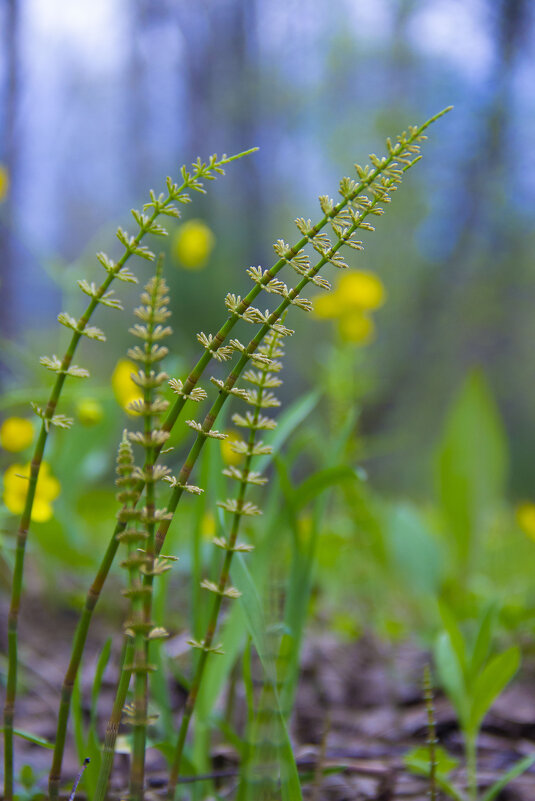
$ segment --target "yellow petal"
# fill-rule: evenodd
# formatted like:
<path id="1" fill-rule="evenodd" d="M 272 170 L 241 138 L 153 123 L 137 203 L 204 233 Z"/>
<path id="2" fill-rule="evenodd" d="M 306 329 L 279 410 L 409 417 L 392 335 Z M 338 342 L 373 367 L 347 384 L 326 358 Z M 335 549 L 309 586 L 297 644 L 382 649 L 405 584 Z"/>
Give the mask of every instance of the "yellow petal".
<path id="1" fill-rule="evenodd" d="M 339 312 L 337 292 L 317 296 L 314 300 L 314 315 L 321 319 L 331 319 L 337 317 Z"/>
<path id="2" fill-rule="evenodd" d="M 215 244 L 215 237 L 210 228 L 201 220 L 193 219 L 179 226 L 174 235 L 172 243 L 172 253 L 174 258 L 182 267 L 192 270 L 202 269 L 206 264 Z"/>
<path id="3" fill-rule="evenodd" d="M 240 464 L 244 458 L 242 454 L 235 453 L 232 449 L 232 443 L 241 438 L 237 432 L 232 430 L 225 431 L 227 438 L 221 441 L 221 452 L 224 463 L 231 466 Z"/>
<path id="4" fill-rule="evenodd" d="M 373 339 L 375 331 L 374 321 L 366 315 L 360 312 L 344 314 L 338 321 L 338 328 L 341 339 L 346 342 L 361 345 L 367 344 Z"/>
<path id="5" fill-rule="evenodd" d="M 37 496 L 34 501 L 32 509 L 31 520 L 35 522 L 46 522 L 52 518 L 53 514 L 53 510 L 51 504 L 47 501 Z"/>
<path id="6" fill-rule="evenodd" d="M 55 500 L 60 493 L 61 487 L 60 483 L 57 478 L 56 478 L 50 474 L 50 468 L 47 463 L 43 462 L 41 468 L 38 479 L 36 497 L 37 498 L 49 501 Z"/>
<path id="7" fill-rule="evenodd" d="M 59 495 L 61 487 L 59 482 L 50 472 L 49 463 L 43 462 L 40 470 L 32 509 L 31 520 L 35 522 L 45 522 L 52 517 L 53 511 L 50 503 Z M 30 474 L 30 463 L 26 465 L 13 464 L 4 472 L 4 502 L 7 508 L 14 514 L 20 515 L 24 509 L 28 485 L 28 478 Z"/>
<path id="8" fill-rule="evenodd" d="M 76 410 L 78 418 L 83 425 L 88 426 L 94 425 L 100 422 L 103 417 L 104 412 L 102 406 L 98 400 L 90 398 L 81 398 L 76 405 Z"/>
<path id="9" fill-rule="evenodd" d="M 341 277 L 337 286 L 336 295 L 339 306 L 342 311 L 347 311 L 351 309 L 372 310 L 379 308 L 385 302 L 385 291 L 384 286 L 378 276 L 370 272 L 361 271 L 345 272 Z"/>
<path id="10" fill-rule="evenodd" d="M 33 423 L 29 419 L 18 417 L 10 417 L 5 420 L 0 429 L 0 443 L 4 449 L 14 453 L 25 449 L 32 442 L 33 436 Z"/>
<path id="11" fill-rule="evenodd" d="M 135 373 L 139 370 L 134 363 L 125 359 L 120 359 L 116 366 L 111 379 L 113 391 L 118 402 L 128 413 L 134 415 L 127 407 L 129 403 L 135 400 L 142 400 L 143 396 L 139 388 L 133 381 L 131 377 L 131 373 Z"/>
<path id="12" fill-rule="evenodd" d="M 216 523 L 214 515 L 210 512 L 206 512 L 203 516 L 201 520 L 201 535 L 203 539 L 211 541 L 216 533 Z"/>
<path id="13" fill-rule="evenodd" d="M 516 511 L 516 519 L 519 526 L 524 533 L 533 540 L 535 540 L 535 504 L 531 502 L 524 502 L 517 506 Z"/>

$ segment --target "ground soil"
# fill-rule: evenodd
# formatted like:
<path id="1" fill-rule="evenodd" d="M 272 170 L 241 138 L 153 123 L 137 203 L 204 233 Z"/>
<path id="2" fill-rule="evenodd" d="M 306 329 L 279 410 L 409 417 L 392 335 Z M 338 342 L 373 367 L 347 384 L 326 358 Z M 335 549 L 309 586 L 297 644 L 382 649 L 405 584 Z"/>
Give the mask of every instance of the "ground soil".
<path id="1" fill-rule="evenodd" d="M 410 774 L 404 766 L 403 756 L 413 746 L 426 744 L 426 711 L 422 696 L 422 674 L 428 655 L 411 643 L 385 644 L 368 634 L 353 642 L 342 642 L 330 633 L 309 634 L 302 653 L 301 678 L 292 730 L 298 767 L 304 778 L 304 798 L 309 801 L 391 801 L 427 798 L 427 780 Z M 53 740 L 58 697 L 76 616 L 59 608 L 51 609 L 36 600 L 26 599 L 21 625 L 21 686 L 16 727 Z M 485 721 L 479 744 L 481 791 L 486 789 L 521 757 L 535 752 L 535 666 L 528 664 L 510 688 L 499 699 Z M 439 743 L 461 761 L 454 780 L 461 789 L 466 781 L 462 764 L 462 740 L 453 711 L 445 698 L 438 692 L 434 701 Z M 236 752 L 224 742 L 214 740 L 212 758 L 213 772 L 223 798 L 233 799 L 239 764 Z M 45 787 L 51 752 L 17 739 L 18 767 L 30 762 Z M 92 667 L 107 632 L 105 624 L 96 620 L 91 632 L 82 685 L 84 697 L 89 703 Z M 148 797 L 164 798 L 166 766 L 160 754 L 151 748 L 148 759 Z M 535 797 L 535 768 L 531 769 L 501 792 L 501 801 L 532 801 Z M 118 754 L 110 798 L 124 798 L 129 756 Z M 99 709 L 104 727 L 114 689 L 113 664 L 105 675 Z M 71 744 L 65 758 L 65 779 L 72 783 L 79 768 L 78 758 Z M 177 682 L 171 690 L 178 718 L 184 694 Z M 5 599 L 0 606 L 2 620 L 6 620 L 7 606 Z M 236 695 L 239 710 L 241 692 L 238 685 Z M 180 649 L 180 638 L 174 638 L 174 647 Z M 0 636 L 5 638 L 5 625 Z M 5 654 L 5 641 L 0 642 Z"/>

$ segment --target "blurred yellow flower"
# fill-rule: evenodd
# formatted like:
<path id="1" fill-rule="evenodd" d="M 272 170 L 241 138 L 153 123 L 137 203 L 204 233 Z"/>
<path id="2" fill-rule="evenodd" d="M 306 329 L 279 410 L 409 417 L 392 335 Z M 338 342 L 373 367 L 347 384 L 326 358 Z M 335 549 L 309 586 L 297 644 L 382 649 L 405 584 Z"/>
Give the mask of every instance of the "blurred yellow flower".
<path id="1" fill-rule="evenodd" d="M 203 539 L 210 541 L 215 537 L 216 531 L 216 523 L 214 515 L 210 512 L 205 512 L 201 519 L 200 528 L 201 535 Z"/>
<path id="2" fill-rule="evenodd" d="M 375 332 L 375 325 L 371 317 L 359 312 L 356 312 L 352 314 L 348 313 L 340 317 L 338 321 L 338 329 L 340 336 L 343 341 L 361 345 L 366 344 L 372 340 Z"/>
<path id="3" fill-rule="evenodd" d="M 83 425 L 87 426 L 91 426 L 99 423 L 103 416 L 104 412 L 102 405 L 98 400 L 90 398 L 82 398 L 77 401 L 76 407 L 76 411 L 78 418 Z"/>
<path id="4" fill-rule="evenodd" d="M 10 417 L 5 420 L 0 429 L 0 443 L 5 450 L 12 452 L 17 452 L 23 450 L 31 444 L 34 430 L 32 421 L 25 418 L 17 417 Z"/>
<path id="5" fill-rule="evenodd" d="M 342 274 L 338 281 L 334 292 L 315 298 L 315 316 L 325 319 L 338 318 L 349 312 L 361 311 L 372 311 L 383 305 L 385 298 L 385 289 L 380 279 L 372 273 L 363 271 L 355 271 Z"/>
<path id="6" fill-rule="evenodd" d="M 60 493 L 60 482 L 50 474 L 50 467 L 47 462 L 42 462 L 40 470 L 32 509 L 31 520 L 35 522 L 47 522 L 53 515 L 52 503 Z M 4 472 L 4 492 L 3 496 L 6 507 L 14 514 L 19 514 L 23 513 L 28 486 L 28 479 L 30 475 L 30 463 L 25 465 L 13 464 Z"/>
<path id="7" fill-rule="evenodd" d="M 243 459 L 243 454 L 235 453 L 232 447 L 232 443 L 241 439 L 240 435 L 235 430 L 228 430 L 225 432 L 227 436 L 226 440 L 221 440 L 221 451 L 223 460 L 225 464 L 231 466 L 240 464 Z"/>
<path id="8" fill-rule="evenodd" d="M 138 368 L 134 363 L 125 359 L 120 359 L 117 364 L 112 375 L 111 383 L 116 398 L 118 402 L 129 414 L 133 415 L 137 414 L 128 409 L 128 404 L 136 400 L 143 400 L 143 395 L 139 388 L 134 382 L 131 377 L 131 373 L 138 373 Z"/>
<path id="9" fill-rule="evenodd" d="M 8 171 L 5 165 L 0 164 L 0 202 L 2 202 L 7 196 L 9 189 L 10 180 Z"/>
<path id="10" fill-rule="evenodd" d="M 524 533 L 533 540 L 535 540 L 535 504 L 531 502 L 523 502 L 516 507 L 516 519 L 519 526 Z"/>
<path id="11" fill-rule="evenodd" d="M 336 291 L 341 305 L 343 309 L 352 310 L 356 308 L 366 311 L 372 311 L 382 306 L 385 300 L 385 291 L 384 286 L 379 277 L 372 273 L 363 271 L 355 271 L 342 274 L 338 282 Z"/>
<path id="12" fill-rule="evenodd" d="M 361 345 L 367 344 L 373 339 L 375 328 L 372 318 L 366 313 L 378 309 L 385 302 L 385 289 L 380 279 L 372 273 L 363 271 L 354 271 L 350 273 L 344 273 L 340 278 L 334 291 L 327 295 L 323 295 L 315 299 L 315 316 L 321 319 L 336 319 L 340 336 L 343 341 Z"/>
<path id="13" fill-rule="evenodd" d="M 176 262 L 186 269 L 193 270 L 202 269 L 206 264 L 215 244 L 215 238 L 213 232 L 202 220 L 192 219 L 179 226 L 175 232 L 172 242 L 172 253 Z"/>

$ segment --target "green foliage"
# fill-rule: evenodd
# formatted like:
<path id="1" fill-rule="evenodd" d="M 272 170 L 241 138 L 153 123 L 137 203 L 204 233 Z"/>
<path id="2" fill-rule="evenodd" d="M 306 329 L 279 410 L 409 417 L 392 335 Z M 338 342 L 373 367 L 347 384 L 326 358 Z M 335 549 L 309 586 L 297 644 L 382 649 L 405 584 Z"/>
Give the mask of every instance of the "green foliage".
<path id="1" fill-rule="evenodd" d="M 482 374 L 474 371 L 468 378 L 460 394 L 450 411 L 443 437 L 437 451 L 436 462 L 437 492 L 444 518 L 455 541 L 459 566 L 463 572 L 467 569 L 474 546 L 474 539 L 481 530 L 489 513 L 503 498 L 507 466 L 507 454 L 503 427 L 492 396 Z"/>
<path id="2" fill-rule="evenodd" d="M 298 684 L 301 647 L 315 586 L 325 580 L 323 554 L 342 591 L 372 588 L 383 604 L 407 596 L 416 607 L 442 593 L 448 579 L 441 522 L 451 528 L 457 547 L 456 560 L 469 571 L 474 539 L 485 524 L 487 511 L 502 498 L 506 463 L 499 421 L 481 377 L 473 377 L 450 417 L 436 463 L 442 520 L 412 504 L 385 504 L 373 496 L 355 462 L 356 410 L 344 416 L 339 431 L 328 437 L 322 429 L 307 452 L 320 454 L 309 463 L 299 445 L 312 429 L 300 426 L 325 400 L 325 385 L 294 401 L 276 422 L 269 415 L 281 405 L 273 391 L 279 387 L 283 340 L 292 335 L 285 315 L 313 309 L 304 289 L 330 290 L 324 268 L 347 269 L 344 253 L 361 250 L 360 231 L 373 231 L 372 218 L 381 216 L 408 169 L 417 163 L 425 129 L 443 113 L 387 142 L 387 154 L 341 180 L 338 201 L 321 195 L 319 220 L 296 219 L 297 242 L 275 241 L 276 260 L 270 268 L 250 267 L 246 273 L 254 286 L 244 295 L 226 293 L 226 317 L 216 333 L 198 332 L 202 353 L 189 372 L 170 379 L 160 365 L 169 355 L 161 340 L 172 332 L 167 323 L 169 302 L 161 258 L 142 293 L 131 334 L 137 338 L 127 355 L 141 365 L 132 377 L 140 395 L 127 406 L 134 429 L 124 433 L 117 460 L 118 512 L 103 481 L 106 467 L 78 464 L 84 436 L 56 430 L 53 437 L 72 436 L 74 456 L 55 454 L 74 481 L 59 503 L 51 539 L 44 527 L 38 539 L 43 549 L 64 548 L 63 562 L 81 562 L 89 541 L 103 555 L 81 613 L 62 690 L 49 786 L 51 801 L 58 799 L 70 711 L 80 763 L 89 755 L 91 763 L 82 780 L 91 801 L 105 799 L 120 726 L 129 725 L 130 799 L 144 798 L 146 749 L 154 743 L 169 761 L 168 801 L 180 795 L 181 772 L 208 772 L 211 734 L 215 727 L 242 755 L 242 798 L 249 797 L 257 738 L 265 726 L 276 760 L 272 773 L 274 792 L 291 801 L 303 797 L 288 727 Z M 79 318 L 62 311 L 58 319 L 72 337 L 63 358 L 43 356 L 40 364 L 56 377 L 48 402 L 34 407 L 41 422 L 18 539 L 9 636 L 8 687 L 6 706 L 6 800 L 11 801 L 13 786 L 13 721 L 17 672 L 17 617 L 22 588 L 25 548 L 39 472 L 51 427 L 70 428 L 73 419 L 56 410 L 67 378 L 89 378 L 89 371 L 72 363 L 81 336 L 102 342 L 106 335 L 89 321 L 99 305 L 121 311 L 122 305 L 109 288 L 113 280 L 138 283 L 126 262 L 135 255 L 151 262 L 155 256 L 142 241 L 147 235 L 166 235 L 158 217 L 179 216 L 179 209 L 232 159 L 213 157 L 181 171 L 182 186 L 167 180 L 167 194 L 152 193 L 142 211 L 132 211 L 137 233 L 116 232 L 123 252 L 117 260 L 100 252 L 97 258 L 107 275 L 102 283 L 77 281 L 90 304 Z M 484 617 L 471 651 L 445 611 L 446 640 L 437 646 L 438 665 L 469 741 L 475 741 L 484 713 L 517 668 L 517 649 L 489 659 L 494 617 Z M 97 704 L 112 645 L 105 644 L 94 675 L 89 721 L 84 720 L 79 668 L 93 612 L 120 547 L 125 578 L 119 610 L 124 613 L 122 658 L 115 699 L 102 743 L 97 733 Z M 239 727 L 230 702 L 224 715 L 216 704 L 224 687 L 237 682 L 244 673 L 248 726 Z M 189 619 L 191 651 L 175 665 L 161 646 L 171 629 L 182 630 Z M 168 675 L 175 675 L 186 691 L 186 702 L 178 726 L 171 708 Z M 227 420 L 246 434 L 229 445 L 233 460 L 221 471 L 219 446 L 228 445 Z M 196 800 L 216 791 L 209 778 L 193 790 Z M 449 768 L 437 750 L 437 782 L 446 782 Z M 255 693 L 253 648 L 262 669 L 261 691 Z M 115 433 L 112 423 L 97 446 L 105 454 Z M 346 520 L 339 528 L 333 501 L 343 498 Z M 372 582 L 389 574 L 388 590 L 376 592 Z M 359 561 L 357 582 L 339 579 Z M 226 416 L 228 403 L 243 402 L 248 406 Z M 252 305 L 260 294 L 271 306 L 265 311 Z M 200 416 L 181 421 L 182 412 L 198 408 Z M 216 372 L 203 387 L 201 381 L 208 366 Z M 225 478 L 235 482 L 236 492 L 227 494 Z M 214 530 L 206 537 L 203 529 L 208 515 Z M 265 488 L 267 468 L 274 474 L 271 488 Z M 74 505 L 84 523 L 72 523 Z M 328 537 L 330 528 L 338 538 L 336 548 Z M 296 283 L 280 280 L 283 269 Z"/>
<path id="3" fill-rule="evenodd" d="M 514 646 L 499 654 L 491 656 L 492 638 L 497 611 L 493 606 L 486 610 L 478 622 L 475 634 L 470 644 L 464 637 L 454 617 L 446 607 L 441 607 L 441 614 L 445 629 L 438 637 L 435 648 L 435 658 L 440 679 L 456 711 L 465 740 L 470 798 L 477 799 L 477 769 L 476 756 L 477 738 L 484 718 L 495 700 L 509 683 L 519 668 L 520 660 L 519 648 Z"/>

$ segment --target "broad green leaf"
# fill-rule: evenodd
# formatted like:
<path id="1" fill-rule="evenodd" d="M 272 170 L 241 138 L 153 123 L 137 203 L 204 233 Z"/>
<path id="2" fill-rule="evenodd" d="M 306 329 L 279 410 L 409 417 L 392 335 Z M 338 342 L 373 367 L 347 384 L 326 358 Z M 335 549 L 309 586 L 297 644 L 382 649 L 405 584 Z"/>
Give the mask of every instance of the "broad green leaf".
<path id="1" fill-rule="evenodd" d="M 490 390 L 482 373 L 473 371 L 468 377 L 460 393 L 449 412 L 445 425 L 443 436 L 436 453 L 436 474 L 437 490 L 442 509 L 456 542 L 459 559 L 465 564 L 470 554 L 472 537 L 477 529 L 482 513 L 490 508 L 503 494 L 507 468 L 507 453 L 506 440 L 501 419 Z"/>
<path id="2" fill-rule="evenodd" d="M 31 765 L 25 763 L 21 768 L 19 772 L 19 778 L 18 776 L 20 782 L 27 791 L 33 788 L 37 781 L 37 777 Z"/>
<path id="3" fill-rule="evenodd" d="M 518 669 L 520 662 L 520 649 L 515 646 L 492 658 L 475 681 L 472 692 L 471 705 L 468 728 L 472 732 L 477 732 L 485 715 L 489 710 L 494 701 L 507 685 Z"/>
<path id="4" fill-rule="evenodd" d="M 514 765 L 498 780 L 492 785 L 482 797 L 480 801 L 493 801 L 505 786 L 532 766 L 535 762 L 535 755 L 529 755 L 520 760 Z"/>
<path id="5" fill-rule="evenodd" d="M 438 594 L 442 576 L 442 556 L 439 545 L 430 533 L 426 527 L 417 511 L 406 504 L 399 504 L 387 517 L 386 538 L 395 574 L 399 575 L 411 593 Z"/>
<path id="6" fill-rule="evenodd" d="M 469 714 L 469 709 L 467 695 L 462 668 L 460 664 L 455 650 L 453 647 L 450 636 L 447 632 L 443 632 L 438 636 L 435 648 L 435 659 L 439 676 L 442 684 L 455 708 L 462 725 L 466 725 Z"/>
<path id="7" fill-rule="evenodd" d="M 423 775 L 430 775 L 430 751 L 429 746 L 419 746 L 408 752 L 404 757 L 404 762 L 410 771 Z M 446 750 L 438 745 L 435 749 L 436 772 L 446 778 L 458 765 L 458 760 L 451 756 Z"/>
<path id="8" fill-rule="evenodd" d="M 493 602 L 484 613 L 479 626 L 478 632 L 469 664 L 469 676 L 476 678 L 485 664 L 491 651 L 492 637 L 496 619 L 497 607 Z"/>
<path id="9" fill-rule="evenodd" d="M 464 676 L 467 676 L 467 658 L 465 641 L 456 619 L 450 608 L 444 602 L 439 602 L 439 612 L 445 629 L 449 636 L 451 644 L 455 652 L 459 664 L 462 670 Z"/>

